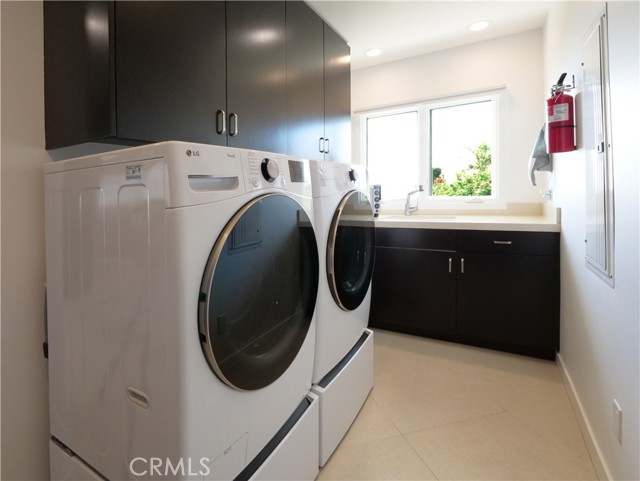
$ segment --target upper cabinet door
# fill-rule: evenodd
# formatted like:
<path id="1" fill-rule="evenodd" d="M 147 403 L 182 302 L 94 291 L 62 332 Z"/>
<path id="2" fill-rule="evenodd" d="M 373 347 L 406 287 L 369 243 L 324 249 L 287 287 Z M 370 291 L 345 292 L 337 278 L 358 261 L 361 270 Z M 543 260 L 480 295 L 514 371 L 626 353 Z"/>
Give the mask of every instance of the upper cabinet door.
<path id="1" fill-rule="evenodd" d="M 325 68 L 324 72 L 325 92 L 325 138 L 329 140 L 325 150 L 325 160 L 349 163 L 351 162 L 351 118 L 350 85 L 350 49 L 346 42 L 334 31 L 325 23 L 324 28 L 324 44 Z"/>
<path id="2" fill-rule="evenodd" d="M 113 2 L 78 2 L 48 1 L 43 3 L 44 31 L 45 110 L 46 149 L 53 149 L 81 143 L 115 135 L 113 76 Z"/>
<path id="3" fill-rule="evenodd" d="M 317 160 L 323 160 L 320 139 L 324 137 L 324 74 L 323 21 L 306 3 L 298 1 L 287 1 L 286 6 L 287 73 L 287 154 Z"/>
<path id="4" fill-rule="evenodd" d="M 285 1 L 232 1 L 226 3 L 227 25 L 227 93 L 228 145 L 232 146 L 276 152 L 286 152 L 286 51 L 285 28 Z"/>
<path id="5" fill-rule="evenodd" d="M 122 1 L 115 4 L 116 25 L 117 129 L 119 138 L 146 141 L 180 140 L 224 145 L 226 141 L 222 126 L 226 104 L 225 43 L 225 2 L 143 1 Z"/>
<path id="6" fill-rule="evenodd" d="M 283 153 L 320 160 L 350 162 L 350 75 L 349 46 L 303 2 L 265 1 L 78 1 L 68 2 L 44 1 L 45 92 L 46 145 L 49 150 L 92 141 L 106 141 L 128 145 L 169 140 L 225 145 Z"/>

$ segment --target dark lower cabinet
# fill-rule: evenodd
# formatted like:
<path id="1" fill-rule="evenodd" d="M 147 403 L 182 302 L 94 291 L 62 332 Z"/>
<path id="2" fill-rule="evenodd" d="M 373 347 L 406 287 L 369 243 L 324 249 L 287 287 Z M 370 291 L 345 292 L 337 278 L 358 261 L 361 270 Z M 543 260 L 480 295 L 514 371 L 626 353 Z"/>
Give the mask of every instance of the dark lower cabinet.
<path id="1" fill-rule="evenodd" d="M 375 327 L 470 344 L 549 359 L 554 359 L 559 346 L 559 310 L 560 288 L 559 255 L 559 233 L 468 231 L 440 231 L 436 236 L 413 229 L 378 229 L 384 233 L 378 236 L 384 244 L 376 248 L 376 263 L 373 276 L 370 326 Z M 442 240 L 449 242 L 447 250 L 442 250 Z"/>
<path id="2" fill-rule="evenodd" d="M 453 263 L 453 254 L 428 250 L 381 247 L 377 247 L 376 252 L 375 267 L 372 288 L 372 299 L 370 325 L 388 329 L 401 328 L 410 333 L 433 335 L 451 335 L 455 333 L 456 299 L 456 275 L 449 271 L 450 258 Z"/>
<path id="3" fill-rule="evenodd" d="M 464 272 L 459 272 L 457 278 L 457 312 L 456 333 L 465 341 L 553 359 L 558 348 L 559 316 L 559 266 L 557 257 L 549 256 L 472 253 L 461 253 L 459 259 L 464 262 Z"/>

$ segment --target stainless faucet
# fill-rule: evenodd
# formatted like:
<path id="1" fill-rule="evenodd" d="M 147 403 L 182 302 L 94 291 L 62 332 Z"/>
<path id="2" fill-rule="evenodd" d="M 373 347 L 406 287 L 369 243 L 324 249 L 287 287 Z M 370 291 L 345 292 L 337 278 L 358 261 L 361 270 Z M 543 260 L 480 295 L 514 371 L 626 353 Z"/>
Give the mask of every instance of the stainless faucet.
<path id="1" fill-rule="evenodd" d="M 406 202 L 405 204 L 404 215 L 407 216 L 411 215 L 411 213 L 417 211 L 418 209 L 418 198 L 416 198 L 416 202 L 414 206 L 411 203 L 411 196 L 419 192 L 423 192 L 424 190 L 423 185 L 419 185 L 417 190 L 412 191 L 407 194 Z"/>

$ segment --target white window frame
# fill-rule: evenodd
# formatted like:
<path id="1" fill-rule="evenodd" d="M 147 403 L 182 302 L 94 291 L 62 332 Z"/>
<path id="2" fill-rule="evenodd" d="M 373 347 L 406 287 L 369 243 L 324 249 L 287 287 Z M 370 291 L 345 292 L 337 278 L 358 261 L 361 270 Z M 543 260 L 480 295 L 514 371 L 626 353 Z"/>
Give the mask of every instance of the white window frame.
<path id="1" fill-rule="evenodd" d="M 424 184 L 425 192 L 420 193 L 419 200 L 420 210 L 460 208 L 465 209 L 478 209 L 502 206 L 499 193 L 499 132 L 500 92 L 483 93 L 474 93 L 440 99 L 435 99 L 360 112 L 360 163 L 368 167 L 367 122 L 368 118 L 374 118 L 414 111 L 418 111 L 419 133 L 420 138 L 419 149 L 418 184 Z M 432 169 L 430 152 L 431 148 L 430 110 L 480 102 L 491 101 L 493 113 L 493 129 L 494 133 L 491 152 L 492 158 L 491 170 L 492 182 L 492 194 L 488 196 L 469 197 L 465 196 L 448 197 L 430 195 L 432 182 L 431 175 Z M 404 206 L 405 199 L 384 199 L 384 185 L 382 203 L 387 210 L 401 210 Z"/>

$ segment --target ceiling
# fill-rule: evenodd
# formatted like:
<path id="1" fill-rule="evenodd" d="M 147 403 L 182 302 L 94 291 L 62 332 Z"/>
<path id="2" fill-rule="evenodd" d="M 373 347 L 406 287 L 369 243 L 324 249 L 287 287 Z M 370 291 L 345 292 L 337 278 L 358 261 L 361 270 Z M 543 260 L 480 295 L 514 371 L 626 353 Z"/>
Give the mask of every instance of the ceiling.
<path id="1" fill-rule="evenodd" d="M 420 0 L 409 1 L 395 0 L 378 1 L 364 0 L 353 1 L 331 0 L 307 0 L 308 4 L 350 44 L 352 69 L 359 69 L 379 64 L 471 43 L 543 27 L 552 0 L 528 1 L 442 1 Z M 492 23 L 486 30 L 479 32 L 469 32 L 468 25 L 480 20 L 488 20 Z M 364 52 L 373 47 L 382 49 L 383 53 L 377 57 L 367 57 Z"/>

